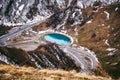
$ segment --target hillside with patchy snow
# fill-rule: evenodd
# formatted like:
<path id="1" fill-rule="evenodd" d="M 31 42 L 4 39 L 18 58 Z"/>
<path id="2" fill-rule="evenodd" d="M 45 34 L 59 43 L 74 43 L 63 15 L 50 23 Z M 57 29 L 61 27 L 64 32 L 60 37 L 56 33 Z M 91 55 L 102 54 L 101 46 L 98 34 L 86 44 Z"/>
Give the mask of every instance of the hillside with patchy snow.
<path id="1" fill-rule="evenodd" d="M 50 1 L 46 0 L 16 0 L 18 1 L 12 0 L 1 0 L 0 3 L 0 24 L 11 25 L 21 25 L 27 23 L 29 23 L 37 21 L 44 20 L 49 17 L 57 13 L 59 13 L 59 14 L 55 16 L 59 16 L 59 20 L 60 19 L 72 12 L 72 14 L 73 16 L 67 18 L 74 19 L 75 19 L 75 22 L 81 23 L 81 21 L 83 21 L 81 14 L 81 8 L 85 8 L 89 6 L 92 6 L 97 3 L 97 4 L 100 3 L 102 5 L 110 4 L 114 2 L 119 2 L 119 0 L 98 0 L 100 1 L 94 0 L 60 0 L 62 1 L 56 0 L 48 0 Z M 65 12 L 60 12 L 63 11 Z"/>
<path id="2" fill-rule="evenodd" d="M 44 32 L 46 30 L 53 30 L 54 32 L 58 31 L 71 36 L 74 42 L 66 48 L 62 47 L 59 46 L 55 44 L 51 44 L 39 45 L 37 40 L 33 40 L 33 42 L 29 42 L 28 41 L 27 46 L 33 45 L 38 45 L 36 49 L 30 51 L 22 50 L 27 47 L 24 46 L 22 49 L 12 48 L 16 46 L 12 46 L 8 45 L 7 47 L 5 46 L 1 46 L 0 49 L 0 63 L 3 64 L 8 63 L 6 64 L 11 64 L 19 66 L 30 66 L 41 69 L 45 68 L 71 70 L 91 72 L 91 74 L 106 76 L 110 75 L 112 78 L 119 79 L 120 77 L 120 21 L 120 0 L 0 0 L 0 36 L 9 33 L 13 31 L 18 31 L 22 29 L 20 25 L 26 24 L 30 24 L 43 21 L 43 22 L 36 26 L 33 25 L 33 27 L 29 29 L 29 31 L 24 32 L 24 25 L 23 28 L 23 33 L 21 30 L 22 35 L 16 37 L 10 40 L 10 38 L 7 38 L 6 43 L 10 41 L 15 45 L 14 43 L 18 41 L 18 45 L 21 44 L 25 45 L 25 43 L 20 43 L 19 42 L 20 40 L 24 42 L 24 38 L 28 40 L 30 39 L 27 37 L 33 38 L 33 36 L 38 36 L 40 32 Z M 2 77 L 6 76 L 4 71 L 0 71 L 0 73 L 3 73 Z M 95 67 L 94 69 L 93 62 L 95 59 Z M 30 31 L 34 32 L 31 37 Z M 80 56 L 73 55 L 73 54 L 77 53 Z M 91 59 L 91 56 L 93 56 L 94 60 Z M 87 49 L 83 47 L 87 47 L 89 49 Z M 83 53 L 84 50 L 87 53 Z M 79 46 L 84 46 L 82 47 Z M 91 52 L 93 51 L 94 53 Z"/>

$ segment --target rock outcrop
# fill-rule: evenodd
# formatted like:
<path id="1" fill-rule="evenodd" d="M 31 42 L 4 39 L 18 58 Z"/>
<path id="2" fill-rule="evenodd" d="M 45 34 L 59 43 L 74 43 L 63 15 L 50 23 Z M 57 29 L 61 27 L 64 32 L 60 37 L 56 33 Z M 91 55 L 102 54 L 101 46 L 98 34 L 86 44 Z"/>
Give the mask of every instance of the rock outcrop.
<path id="1" fill-rule="evenodd" d="M 55 20 L 56 18 L 58 22 L 61 21 L 62 18 L 66 18 L 63 16 L 67 16 L 66 19 L 68 22 L 76 24 L 80 23 L 81 24 L 83 20 L 81 13 L 81 8 L 85 8 L 89 6 L 92 6 L 97 3 L 108 4 L 115 2 L 119 2 L 119 0 L 97 0 L 99 1 L 95 0 L 16 0 L 18 1 L 14 0 L 1 0 L 0 3 L 0 23 L 3 24 L 9 25 L 21 23 L 21 24 L 25 23 L 29 23 L 31 20 L 31 22 L 34 21 L 34 22 L 38 20 L 44 20 L 50 16 L 55 16 Z M 71 14 L 69 17 L 68 14 L 69 14 L 71 13 Z"/>
<path id="2" fill-rule="evenodd" d="M 78 71 L 80 71 L 80 66 L 77 66 L 71 58 L 67 56 L 66 55 L 56 44 L 46 44 L 48 45 L 43 45 L 39 46 L 36 50 L 27 52 L 23 50 L 14 48 L 2 47 L 0 47 L 0 61 L 4 62 L 8 64 L 11 64 L 19 66 L 24 66 L 22 65 L 30 66 L 41 69 L 45 68 L 56 69 L 72 70 L 74 69 Z"/>

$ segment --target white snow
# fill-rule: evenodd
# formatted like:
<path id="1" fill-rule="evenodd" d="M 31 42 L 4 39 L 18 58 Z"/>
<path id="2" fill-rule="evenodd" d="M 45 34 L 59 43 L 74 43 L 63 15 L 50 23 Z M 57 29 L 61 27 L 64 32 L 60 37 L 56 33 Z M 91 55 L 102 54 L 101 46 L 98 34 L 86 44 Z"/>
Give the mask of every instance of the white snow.
<path id="1" fill-rule="evenodd" d="M 107 48 L 106 50 L 110 52 L 113 51 L 117 50 L 115 49 L 117 48 Z"/>
<path id="2" fill-rule="evenodd" d="M 2 55 L 0 51 L 0 61 L 2 61 L 8 64 L 9 64 L 9 62 L 6 56 Z"/>
<path id="3" fill-rule="evenodd" d="M 35 24 L 36 22 L 36 25 L 40 23 L 41 22 L 42 22 L 48 18 L 50 17 L 50 15 L 48 16 L 41 16 L 37 15 L 36 18 L 35 16 L 33 20 L 27 20 L 27 22 L 25 23 L 13 23 L 5 21 L 3 24 L 7 26 L 17 26 L 26 25 Z M 7 23 L 6 24 L 6 22 L 7 22 Z"/>
<path id="4" fill-rule="evenodd" d="M 29 31 L 26 31 L 26 34 L 29 34 Z"/>
<path id="5" fill-rule="evenodd" d="M 64 30 L 64 25 L 65 25 L 69 16 L 68 13 L 69 15 L 69 11 L 65 18 L 63 23 L 58 25 L 57 25 L 56 29 L 58 30 L 61 26 Z M 74 15 L 73 14 L 73 16 L 74 16 Z"/>
<path id="6" fill-rule="evenodd" d="M 21 0 L 18 1 L 21 2 Z"/>
<path id="7" fill-rule="evenodd" d="M 89 23 L 88 24 L 92 23 L 92 20 L 90 20 L 85 23 Z"/>
<path id="8" fill-rule="evenodd" d="M 32 61 L 33 61 L 38 68 L 42 68 L 38 63 L 37 61 L 36 63 L 36 61 L 33 57 L 29 55 L 29 56 L 31 60 Z M 37 57 L 34 53 L 32 54 L 36 57 Z"/>
<path id="9" fill-rule="evenodd" d="M 105 26 L 105 24 L 102 24 L 102 26 Z"/>
<path id="10" fill-rule="evenodd" d="M 65 2 L 64 0 L 56 0 L 56 1 L 58 4 L 59 8 L 64 8 Z"/>
<path id="11" fill-rule="evenodd" d="M 67 30 L 61 30 L 61 32 L 66 34 L 67 32 Z"/>
<path id="12" fill-rule="evenodd" d="M 22 4 L 19 8 L 20 11 L 22 11 L 24 7 L 24 4 Z"/>
<path id="13" fill-rule="evenodd" d="M 74 30 L 75 32 L 76 37 L 78 34 L 78 29 L 76 27 Z"/>
<path id="14" fill-rule="evenodd" d="M 16 7 L 20 6 L 18 5 L 20 4 L 16 3 Z"/>
<path id="15" fill-rule="evenodd" d="M 108 25 L 108 28 L 110 28 L 110 25 Z"/>
<path id="16" fill-rule="evenodd" d="M 107 19 L 109 20 L 110 14 L 106 11 L 103 12 L 107 15 Z"/>
<path id="17" fill-rule="evenodd" d="M 114 55 L 115 54 L 111 52 L 107 55 L 110 56 Z"/>
<path id="18" fill-rule="evenodd" d="M 109 46 L 108 40 L 105 40 L 105 44 Z"/>
<path id="19" fill-rule="evenodd" d="M 118 7 L 116 7 L 115 11 L 119 10 L 118 9 Z"/>
<path id="20" fill-rule="evenodd" d="M 9 26 L 17 26 L 25 24 L 26 23 L 16 23 L 6 22 L 8 23 L 3 23 L 4 25 Z"/>
<path id="21" fill-rule="evenodd" d="M 70 26 L 74 26 L 80 23 L 76 21 L 77 22 L 75 22 Z"/>
<path id="22" fill-rule="evenodd" d="M 1 3 L 0 5 L 0 9 L 2 7 Z"/>
<path id="23" fill-rule="evenodd" d="M 82 3 L 83 2 L 78 0 L 77 5 L 78 6 L 82 8 L 84 8 Z"/>
<path id="24" fill-rule="evenodd" d="M 73 0 L 67 0 L 69 1 L 67 7 L 70 6 L 70 5 L 72 1 Z"/>
<path id="25" fill-rule="evenodd" d="M 38 22 L 43 21 L 50 17 L 52 14 L 49 15 L 43 16 L 41 16 L 37 15 L 33 20 L 26 22 L 29 24 L 37 23 Z"/>
<path id="26" fill-rule="evenodd" d="M 72 17 L 75 17 L 75 11 L 72 15 Z"/>
<path id="27" fill-rule="evenodd" d="M 20 15 L 19 9 L 16 13 L 16 15 Z"/>

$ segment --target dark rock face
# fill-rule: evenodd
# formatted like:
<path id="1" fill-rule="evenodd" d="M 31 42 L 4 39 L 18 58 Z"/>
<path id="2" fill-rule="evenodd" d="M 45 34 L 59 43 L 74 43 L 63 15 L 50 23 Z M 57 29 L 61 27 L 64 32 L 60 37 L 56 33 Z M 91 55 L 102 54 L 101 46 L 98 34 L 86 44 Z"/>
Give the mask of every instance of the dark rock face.
<path id="1" fill-rule="evenodd" d="M 76 24 L 82 23 L 80 22 L 84 19 L 81 18 L 82 14 L 81 16 L 81 10 L 79 9 L 84 8 L 85 8 L 89 6 L 95 5 L 99 5 L 99 3 L 102 4 L 111 4 L 109 3 L 120 1 L 118 0 L 99 0 L 99 2 L 91 0 L 0 0 L 0 22 L 1 24 L 12 23 L 25 23 L 31 21 L 31 20 L 36 21 L 37 18 L 37 20 L 41 20 L 45 19 L 50 16 L 55 15 L 55 18 L 59 18 L 58 19 L 57 21 L 62 19 L 64 17 L 68 15 L 66 14 L 70 14 L 71 15 L 67 17 L 70 22 L 70 23 L 77 22 Z M 62 11 L 62 13 L 58 13 L 60 12 Z M 58 16 L 60 17 L 56 17 L 56 15 Z M 71 19 L 72 20 L 74 21 L 71 22 Z"/>
<path id="2" fill-rule="evenodd" d="M 56 67 L 56 69 L 60 68 L 58 69 L 70 70 L 74 69 L 78 71 L 80 71 L 80 67 L 76 66 L 76 65 L 72 59 L 67 56 L 66 55 L 56 44 L 49 44 L 47 45 L 43 45 L 39 46 L 36 50 L 27 52 L 20 49 L 12 48 L 6 48 L 0 47 L 0 61 L 4 62 L 8 64 L 12 64 L 21 66 L 25 65 L 34 67 L 42 69 L 43 68 L 50 68 L 55 69 Z"/>

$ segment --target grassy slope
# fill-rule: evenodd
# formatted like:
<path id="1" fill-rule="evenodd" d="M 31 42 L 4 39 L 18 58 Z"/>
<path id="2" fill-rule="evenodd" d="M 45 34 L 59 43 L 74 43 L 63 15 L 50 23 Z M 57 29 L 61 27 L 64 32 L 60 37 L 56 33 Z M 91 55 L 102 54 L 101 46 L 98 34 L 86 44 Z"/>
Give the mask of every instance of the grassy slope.
<path id="1" fill-rule="evenodd" d="M 41 70 L 35 69 L 31 67 L 17 67 L 8 65 L 4 65 L 0 64 L 0 80 L 110 80 L 110 79 L 102 77 L 96 76 L 92 76 L 80 73 L 76 73 L 75 71 L 71 71 L 67 72 L 69 71 L 57 70 L 46 70 L 48 69 Z"/>
<path id="2" fill-rule="evenodd" d="M 120 5 L 119 3 L 117 4 L 113 4 L 105 7 L 98 10 L 98 12 L 94 13 L 93 20 L 92 18 L 92 23 L 87 24 L 87 23 L 82 27 L 81 28 L 79 32 L 78 39 L 78 44 L 82 45 L 83 46 L 87 47 L 95 52 L 104 69 L 114 78 L 119 78 L 120 76 L 120 69 L 119 71 L 120 67 L 120 21 L 119 23 L 120 19 Z M 114 52 L 114 55 L 108 56 L 108 53 L 111 53 L 106 50 L 108 48 L 115 48 L 118 50 Z M 87 12 L 88 16 L 91 13 L 92 9 L 93 8 L 88 8 L 83 12 Z M 107 19 L 106 15 L 104 11 L 106 11 L 110 13 L 110 19 Z M 110 45 L 106 45 L 105 42 L 107 40 Z M 115 13 L 115 10 L 118 6 L 118 9 Z"/>

